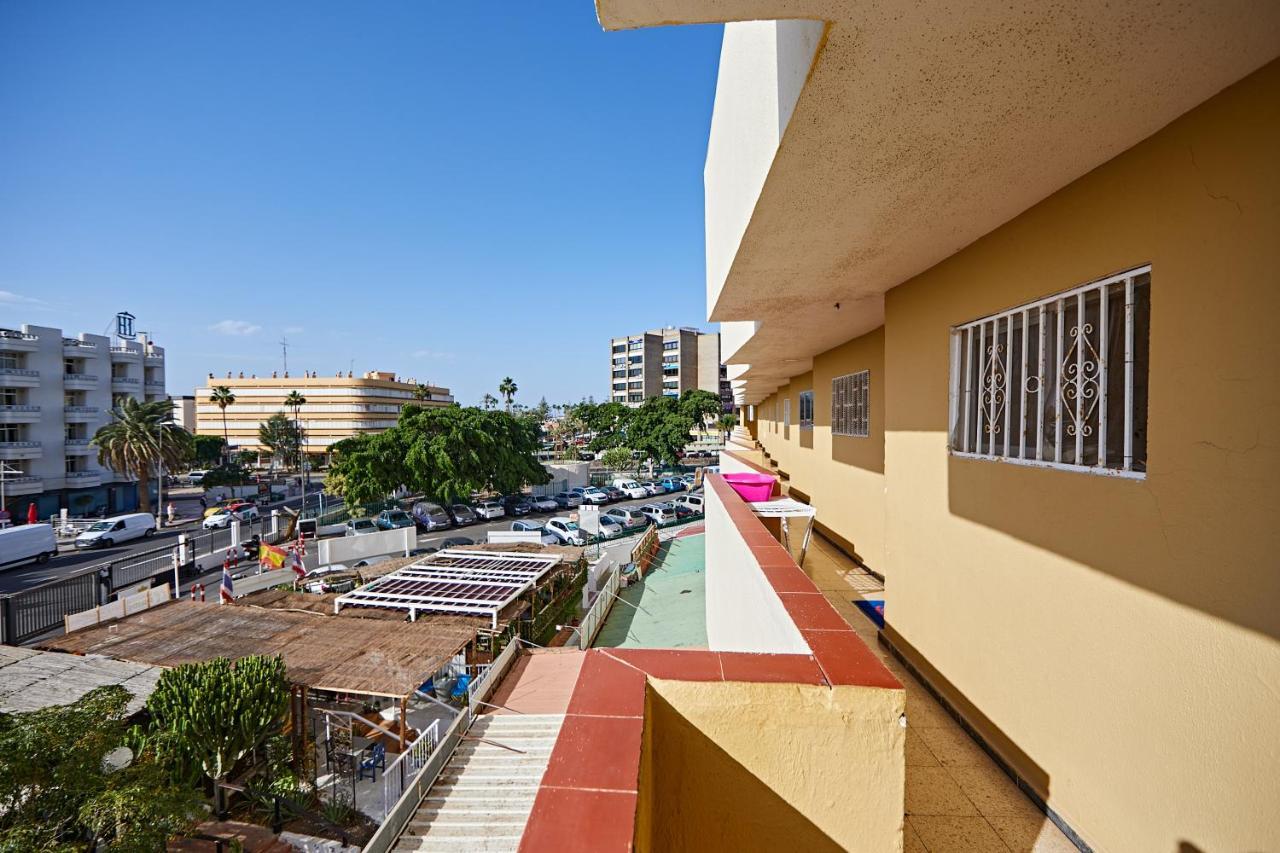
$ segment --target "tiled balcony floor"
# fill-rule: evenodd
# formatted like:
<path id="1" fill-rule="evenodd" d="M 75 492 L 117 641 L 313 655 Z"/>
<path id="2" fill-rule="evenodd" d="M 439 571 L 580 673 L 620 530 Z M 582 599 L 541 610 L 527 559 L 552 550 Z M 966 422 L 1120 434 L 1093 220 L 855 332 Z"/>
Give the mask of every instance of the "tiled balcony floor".
<path id="1" fill-rule="evenodd" d="M 913 676 L 878 642 L 876 626 L 850 602 L 855 598 L 884 600 L 884 587 L 876 578 L 854 564 L 825 540 L 815 536 L 803 567 L 839 613 L 905 686 L 907 698 L 906 782 L 904 844 L 907 853 L 1075 853 L 1078 849 L 1046 818 Z M 891 614 L 891 601 L 885 605 Z"/>

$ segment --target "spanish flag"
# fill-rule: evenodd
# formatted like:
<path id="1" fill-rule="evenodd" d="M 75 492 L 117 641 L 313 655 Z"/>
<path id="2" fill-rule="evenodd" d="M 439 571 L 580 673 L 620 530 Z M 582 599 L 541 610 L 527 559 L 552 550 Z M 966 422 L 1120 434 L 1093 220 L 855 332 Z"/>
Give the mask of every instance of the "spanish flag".
<path id="1" fill-rule="evenodd" d="M 276 569 L 282 568 L 284 566 L 287 556 L 285 549 L 263 543 L 260 548 L 259 561 L 261 566 Z"/>

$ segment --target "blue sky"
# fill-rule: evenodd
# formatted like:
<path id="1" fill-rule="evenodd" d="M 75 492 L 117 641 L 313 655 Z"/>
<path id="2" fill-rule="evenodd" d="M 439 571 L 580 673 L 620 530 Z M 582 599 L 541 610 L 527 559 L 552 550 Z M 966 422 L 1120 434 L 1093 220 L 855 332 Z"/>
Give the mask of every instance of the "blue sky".
<path id="1" fill-rule="evenodd" d="M 650 326 L 705 324 L 702 173 L 721 35 L 720 26 L 604 33 L 589 0 L 490 3 L 84 2 L 0 0 L 0 326 L 27 323 L 102 333 L 116 311 L 130 310 L 167 350 L 169 392 L 189 394 L 208 372 L 279 370 L 281 337 L 288 335 L 290 370 L 389 370 L 450 386 L 469 405 L 511 374 L 525 403 L 607 394 L 607 338 Z"/>

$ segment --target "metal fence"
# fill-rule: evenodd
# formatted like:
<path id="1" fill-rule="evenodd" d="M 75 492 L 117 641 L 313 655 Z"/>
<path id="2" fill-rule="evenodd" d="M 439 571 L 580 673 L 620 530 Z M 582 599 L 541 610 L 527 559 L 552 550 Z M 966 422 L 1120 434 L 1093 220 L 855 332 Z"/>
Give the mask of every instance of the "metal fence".
<path id="1" fill-rule="evenodd" d="M 609 613 L 621 583 L 622 566 L 614 565 L 609 569 L 594 601 L 578 626 L 578 640 L 581 649 L 588 649 Z"/>

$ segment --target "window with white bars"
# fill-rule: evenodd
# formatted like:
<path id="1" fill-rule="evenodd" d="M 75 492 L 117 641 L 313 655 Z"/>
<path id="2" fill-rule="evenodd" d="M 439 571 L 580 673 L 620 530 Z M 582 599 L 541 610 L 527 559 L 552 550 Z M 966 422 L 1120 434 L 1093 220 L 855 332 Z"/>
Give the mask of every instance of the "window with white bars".
<path id="1" fill-rule="evenodd" d="M 866 370 L 833 378 L 832 383 L 832 431 L 834 435 L 858 437 L 869 437 L 870 415 L 869 393 L 870 373 Z"/>
<path id="2" fill-rule="evenodd" d="M 789 397 L 783 399 L 783 428 L 789 428 L 791 424 L 791 401 Z"/>
<path id="3" fill-rule="evenodd" d="M 1150 266 L 1145 266 L 953 328 L 951 341 L 950 450 L 956 455 L 1130 477 L 1146 476 L 1147 394 L 1150 309 Z"/>
<path id="4" fill-rule="evenodd" d="M 799 393 L 799 425 L 801 429 L 812 429 L 814 417 L 814 392 L 812 390 Z"/>

